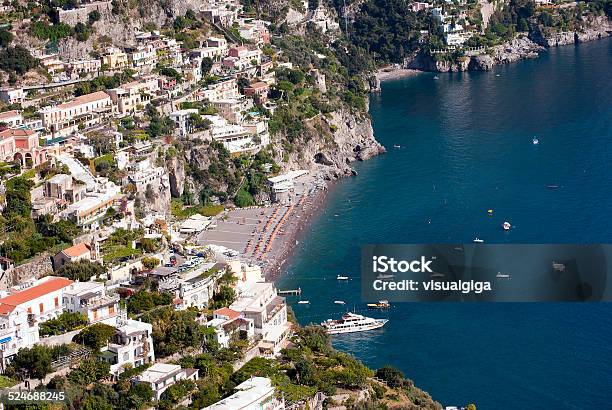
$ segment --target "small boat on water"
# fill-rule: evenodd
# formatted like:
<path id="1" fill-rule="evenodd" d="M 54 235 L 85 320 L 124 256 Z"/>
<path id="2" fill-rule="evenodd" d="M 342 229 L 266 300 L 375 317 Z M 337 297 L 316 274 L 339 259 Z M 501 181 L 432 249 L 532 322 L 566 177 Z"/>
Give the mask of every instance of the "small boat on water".
<path id="1" fill-rule="evenodd" d="M 547 185 L 546 187 L 549 189 L 555 189 L 559 188 L 559 185 Z"/>
<path id="2" fill-rule="evenodd" d="M 508 274 L 504 274 L 500 272 L 498 272 L 496 276 L 497 279 L 509 279 L 510 277 L 510 275 Z"/>
<path id="3" fill-rule="evenodd" d="M 388 321 L 388 319 L 376 319 L 367 317 L 353 313 L 347 312 L 349 313 L 344 314 L 341 319 L 337 320 L 328 319 L 327 321 L 321 323 L 322 326 L 328 334 L 340 334 L 365 331 L 377 329 L 383 327 Z"/>
<path id="4" fill-rule="evenodd" d="M 438 272 L 434 272 L 429 276 L 432 278 L 441 278 L 445 276 L 444 274 Z"/>
<path id="5" fill-rule="evenodd" d="M 297 304 L 310 304 L 309 300 L 301 300 L 297 302 L 299 303 Z"/>
<path id="6" fill-rule="evenodd" d="M 552 267 L 555 271 L 560 272 L 564 272 L 565 270 L 565 265 L 562 263 L 554 262 L 553 260 L 552 265 Z"/>
<path id="7" fill-rule="evenodd" d="M 371 303 L 367 304 L 368 309 L 378 309 L 382 310 L 385 309 L 389 309 L 391 305 L 390 304 L 388 300 L 380 300 L 376 303 Z"/>
<path id="8" fill-rule="evenodd" d="M 436 74 L 433 78 L 434 80 L 438 80 L 439 78 Z"/>
<path id="9" fill-rule="evenodd" d="M 539 145 L 539 139 L 536 137 L 535 136 L 532 140 L 532 144 L 535 145 Z"/>
<path id="10" fill-rule="evenodd" d="M 507 231 L 511 229 L 511 225 L 508 221 L 504 222 L 502 226 L 505 231 Z"/>
<path id="11" fill-rule="evenodd" d="M 396 144 L 392 145 L 395 147 L 393 148 L 400 149 L 401 147 L 401 146 Z"/>
<path id="12" fill-rule="evenodd" d="M 347 276 L 341 275 L 337 275 L 337 280 L 342 281 L 349 280 L 349 277 Z"/>
<path id="13" fill-rule="evenodd" d="M 482 243 L 485 241 L 477 237 L 472 241 L 475 243 Z"/>
<path id="14" fill-rule="evenodd" d="M 341 300 L 336 300 L 335 299 L 334 304 L 342 305 L 345 305 L 345 302 Z"/>
<path id="15" fill-rule="evenodd" d="M 377 279 L 390 279 L 394 278 L 394 275 L 392 274 L 384 274 L 380 273 L 382 274 L 378 274 Z"/>

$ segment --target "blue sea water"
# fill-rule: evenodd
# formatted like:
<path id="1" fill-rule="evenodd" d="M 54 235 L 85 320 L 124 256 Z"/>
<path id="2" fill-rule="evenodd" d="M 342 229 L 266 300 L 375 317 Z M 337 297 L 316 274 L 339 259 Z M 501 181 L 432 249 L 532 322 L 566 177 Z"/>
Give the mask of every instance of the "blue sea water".
<path id="1" fill-rule="evenodd" d="M 539 58 L 496 68 L 493 72 L 446 74 L 427 74 L 383 83 L 383 93 L 371 97 L 370 107 L 376 138 L 389 149 L 387 154 L 356 165 L 359 176 L 339 182 L 330 193 L 325 211 L 312 222 L 278 284 L 281 289 L 300 286 L 311 305 L 297 305 L 295 297 L 289 300 L 302 324 L 338 317 L 347 308 L 361 310 L 365 306 L 360 297 L 359 272 L 360 245 L 376 243 L 470 242 L 477 236 L 490 243 L 612 243 L 612 39 L 585 44 L 551 49 Z M 478 409 L 612 409 L 612 303 L 475 304 L 442 303 L 436 304 L 397 304 L 388 313 L 377 314 L 391 319 L 382 330 L 334 337 L 334 346 L 357 356 L 371 367 L 393 364 L 444 405 L 477 404 Z M 345 283 L 336 281 L 337 274 L 347 274 L 353 279 Z M 508 233 L 499 228 L 506 219 L 514 225 Z M 347 301 L 345 307 L 333 304 L 334 299 Z M 494 209 L 494 217 L 487 217 L 487 209 Z M 534 135 L 541 143 L 532 145 Z"/>

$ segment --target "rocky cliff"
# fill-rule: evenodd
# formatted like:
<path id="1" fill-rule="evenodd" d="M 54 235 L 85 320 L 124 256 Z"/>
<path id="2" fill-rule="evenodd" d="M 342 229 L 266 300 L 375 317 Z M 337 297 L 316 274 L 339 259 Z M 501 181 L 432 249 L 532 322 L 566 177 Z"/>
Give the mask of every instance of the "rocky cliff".
<path id="1" fill-rule="evenodd" d="M 606 37 L 612 35 L 612 22 L 604 16 L 598 16 L 584 22 L 583 26 L 580 30 L 574 31 L 558 31 L 544 27 L 538 27 L 530 33 L 530 37 L 533 41 L 542 46 L 547 48 L 552 47 L 590 41 Z"/>
<path id="2" fill-rule="evenodd" d="M 385 148 L 375 139 L 370 118 L 366 115 L 352 113 L 346 109 L 342 109 L 327 116 L 318 116 L 308 121 L 306 125 L 310 132 L 311 138 L 300 145 L 300 150 L 288 154 L 288 161 L 284 164 L 284 168 L 288 169 L 305 168 L 322 175 L 328 179 L 336 179 L 343 176 L 355 175 L 355 172 L 350 165 L 352 162 L 366 160 L 374 156 L 385 152 Z"/>

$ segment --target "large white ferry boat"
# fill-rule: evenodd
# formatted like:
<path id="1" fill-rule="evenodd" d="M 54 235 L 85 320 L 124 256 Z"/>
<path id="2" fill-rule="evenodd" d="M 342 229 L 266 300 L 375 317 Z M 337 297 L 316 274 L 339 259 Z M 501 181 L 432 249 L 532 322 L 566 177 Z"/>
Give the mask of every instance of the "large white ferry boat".
<path id="1" fill-rule="evenodd" d="M 327 321 L 321 323 L 321 326 L 325 329 L 328 334 L 339 334 L 372 330 L 383 326 L 389 321 L 386 319 L 376 319 L 367 317 L 353 313 L 347 312 L 349 313 L 344 314 L 341 319 L 337 320 L 328 319 Z"/>

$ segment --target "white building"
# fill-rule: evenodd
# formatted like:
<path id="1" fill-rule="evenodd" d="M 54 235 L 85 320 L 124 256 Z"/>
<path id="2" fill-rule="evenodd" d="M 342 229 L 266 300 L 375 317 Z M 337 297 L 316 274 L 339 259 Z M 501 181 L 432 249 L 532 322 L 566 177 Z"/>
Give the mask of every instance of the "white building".
<path id="1" fill-rule="evenodd" d="M 230 309 L 241 313 L 244 318 L 253 320 L 255 328 L 255 333 L 261 337 L 261 341 L 259 345 L 261 352 L 269 354 L 276 354 L 281 350 L 283 341 L 284 342 L 290 331 L 290 325 L 287 321 L 287 309 L 285 299 L 277 295 L 276 289 L 272 283 L 264 282 L 254 284 L 249 289 L 244 291 L 240 298 L 230 305 Z"/>
<path id="2" fill-rule="evenodd" d="M 0 123 L 4 123 L 9 127 L 13 128 L 21 126 L 23 124 L 24 120 L 20 112 L 15 110 L 10 110 L 12 111 L 8 111 L 0 113 Z"/>
<path id="3" fill-rule="evenodd" d="M 23 308 L 2 304 L 0 307 L 0 372 L 3 373 L 15 354 L 22 348 L 30 348 L 39 342 L 39 330 L 38 323 L 31 319 L 30 315 Z"/>
<path id="4" fill-rule="evenodd" d="M 9 104 L 18 104 L 22 103 L 25 99 L 25 91 L 21 88 L 2 88 L 0 91 L 0 100 L 1 100 Z"/>
<path id="5" fill-rule="evenodd" d="M 298 170 L 294 171 L 290 171 L 284 174 L 273 177 L 268 178 L 268 182 L 271 188 L 272 196 L 272 201 L 284 203 L 290 201 L 290 193 L 294 191 L 295 179 L 301 176 L 308 174 L 308 170 Z"/>
<path id="6" fill-rule="evenodd" d="M 242 316 L 241 313 L 228 308 L 222 308 L 214 311 L 213 314 L 213 319 L 206 324 L 208 326 L 214 328 L 215 334 L 215 340 L 221 347 L 228 348 L 233 337 L 237 337 L 246 340 L 252 340 L 255 334 L 253 319 L 248 319 Z"/>
<path id="7" fill-rule="evenodd" d="M 199 113 L 198 109 L 185 109 L 181 110 L 172 111 L 169 116 L 171 120 L 173 120 L 179 130 L 181 136 L 185 137 L 191 132 L 190 119 L 191 115 Z"/>
<path id="8" fill-rule="evenodd" d="M 256 153 L 261 147 L 260 143 L 254 139 L 255 136 L 244 127 L 240 125 L 228 123 L 225 119 L 217 115 L 205 115 L 204 118 L 210 121 L 210 132 L 212 139 L 223 144 L 226 149 L 231 153 Z"/>
<path id="9" fill-rule="evenodd" d="M 117 107 L 117 110 L 120 115 L 125 115 L 134 114 L 139 111 L 142 111 L 145 106 L 149 104 L 155 94 L 159 89 L 157 79 L 154 81 L 134 81 L 123 85 L 117 88 L 107 90 L 108 94 L 113 102 Z"/>
<path id="10" fill-rule="evenodd" d="M 277 397 L 275 390 L 270 379 L 262 377 L 252 377 L 235 387 L 236 393 L 212 405 L 205 408 L 205 410 L 284 410 L 285 406 L 284 399 Z"/>
<path id="11" fill-rule="evenodd" d="M 64 289 L 71 285 L 74 281 L 61 277 L 48 276 L 33 282 L 21 285 L 12 289 L 9 295 L 0 299 L 0 312 L 8 312 L 16 309 L 20 309 L 26 312 L 31 320 L 41 322 L 55 318 L 63 312 L 63 293 Z"/>
<path id="12" fill-rule="evenodd" d="M 63 297 L 64 309 L 70 312 L 79 312 L 87 316 L 90 323 L 95 323 L 101 321 L 106 321 L 117 316 L 119 309 L 119 297 L 107 295 L 105 284 L 100 282 L 76 282 L 64 289 Z"/>
<path id="13" fill-rule="evenodd" d="M 55 106 L 45 107 L 39 111 L 42 121 L 44 127 L 50 130 L 54 133 L 59 133 L 62 135 L 67 135 L 77 130 L 79 124 L 83 124 L 86 127 L 99 123 L 102 117 L 108 116 L 113 113 L 113 107 L 111 98 L 106 92 L 102 91 L 92 93 L 80 96 L 68 102 Z"/>
<path id="14" fill-rule="evenodd" d="M 107 362 L 111 365 L 110 370 L 113 375 L 117 376 L 125 370 L 126 366 L 134 368 L 149 363 L 154 363 L 155 359 L 152 335 L 152 324 L 129 319 L 118 318 L 116 325 L 116 334 L 107 345 L 101 349 L 101 359 Z"/>
<path id="15" fill-rule="evenodd" d="M 182 380 L 192 380 L 194 381 L 198 379 L 198 370 L 189 368 L 185 369 L 181 368 L 181 366 L 173 364 L 156 363 L 134 378 L 133 381 L 136 384 L 145 384 L 150 386 L 153 392 L 155 400 L 160 400 L 161 396 L 169 387 Z"/>

